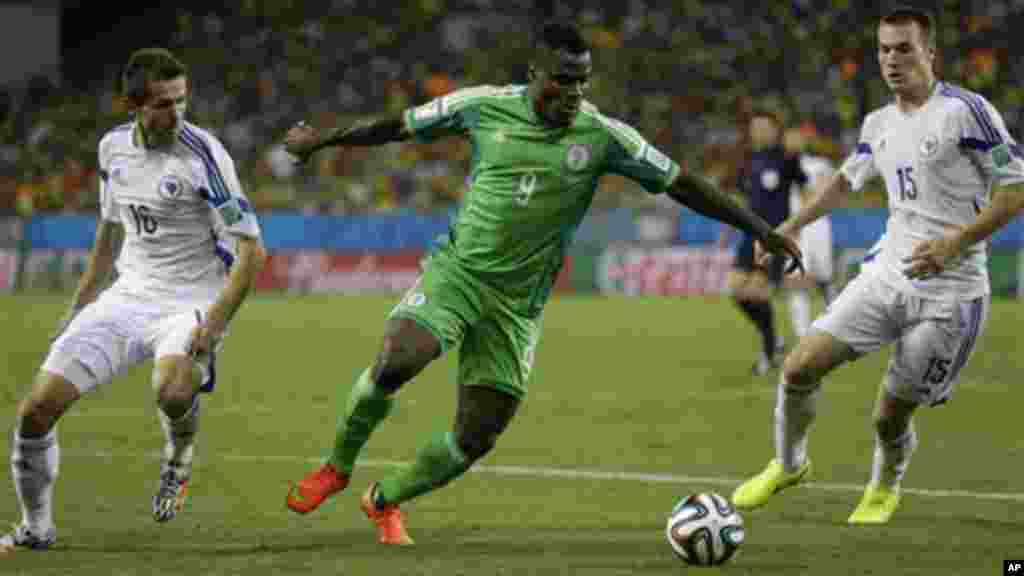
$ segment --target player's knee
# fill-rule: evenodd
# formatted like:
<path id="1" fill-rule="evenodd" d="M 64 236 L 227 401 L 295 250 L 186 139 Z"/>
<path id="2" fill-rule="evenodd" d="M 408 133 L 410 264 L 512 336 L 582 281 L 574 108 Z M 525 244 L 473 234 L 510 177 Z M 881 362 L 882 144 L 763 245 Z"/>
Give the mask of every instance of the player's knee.
<path id="1" fill-rule="evenodd" d="M 398 332 L 400 333 L 385 335 L 382 343 L 382 347 L 372 372 L 375 385 L 388 392 L 393 393 L 423 370 L 429 363 L 439 355 L 440 349 L 431 335 L 429 340 Z"/>
<path id="2" fill-rule="evenodd" d="M 470 462 L 478 460 L 495 448 L 498 434 L 494 432 L 474 433 L 468 433 L 465 431 L 456 431 L 456 443 L 463 454 Z"/>
<path id="3" fill-rule="evenodd" d="M 890 442 L 895 441 L 903 436 L 906 432 L 909 425 L 909 421 L 901 418 L 883 415 L 875 415 L 873 423 L 877 434 L 880 439 L 885 442 Z"/>
<path id="4" fill-rule="evenodd" d="M 782 368 L 782 378 L 787 388 L 802 392 L 812 392 L 820 385 L 820 378 L 813 366 L 813 356 L 799 347 L 785 358 Z"/>
<path id="5" fill-rule="evenodd" d="M 33 437 L 43 436 L 51 430 L 67 408 L 52 398 L 36 393 L 32 393 L 21 402 L 17 411 L 18 427 L 22 436 Z"/>
<path id="6" fill-rule="evenodd" d="M 172 418 L 176 418 L 185 414 L 192 406 L 196 391 L 190 375 L 179 375 L 179 377 L 165 379 L 157 388 L 157 404 L 166 415 Z"/>

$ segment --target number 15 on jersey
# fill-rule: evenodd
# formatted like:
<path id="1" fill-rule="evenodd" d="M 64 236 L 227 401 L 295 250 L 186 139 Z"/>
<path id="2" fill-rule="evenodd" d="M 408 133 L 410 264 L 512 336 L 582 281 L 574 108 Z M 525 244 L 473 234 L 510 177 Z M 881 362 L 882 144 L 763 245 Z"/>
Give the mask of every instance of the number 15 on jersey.
<path id="1" fill-rule="evenodd" d="M 918 192 L 916 186 L 913 176 L 913 166 L 906 166 L 897 169 L 899 193 L 899 199 L 902 201 L 917 199 Z"/>

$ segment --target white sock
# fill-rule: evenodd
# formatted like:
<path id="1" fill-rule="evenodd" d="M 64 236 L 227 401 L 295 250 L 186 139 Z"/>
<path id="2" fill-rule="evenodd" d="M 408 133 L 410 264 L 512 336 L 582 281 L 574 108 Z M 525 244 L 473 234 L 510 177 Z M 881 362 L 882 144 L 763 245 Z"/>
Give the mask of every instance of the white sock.
<path id="1" fill-rule="evenodd" d="M 14 431 L 13 446 L 11 458 L 12 476 L 23 514 L 23 521 L 34 533 L 46 533 L 54 527 L 52 506 L 53 486 L 57 478 L 59 467 L 59 449 L 55 427 L 47 434 L 39 438 L 22 438 L 18 429 Z"/>
<path id="2" fill-rule="evenodd" d="M 795 392 L 788 390 L 783 375 L 780 379 L 777 394 L 777 403 L 775 411 L 775 433 L 776 455 L 781 462 L 785 471 L 790 474 L 803 466 L 807 459 L 808 430 L 816 415 L 818 397 L 821 389 L 816 385 L 812 391 L 799 391 Z"/>
<path id="3" fill-rule="evenodd" d="M 876 444 L 873 461 L 871 483 L 873 485 L 881 485 L 893 488 L 899 485 L 909 464 L 911 457 L 917 446 L 918 441 L 915 429 L 912 422 L 903 434 L 894 440 L 886 441 L 876 434 Z"/>
<path id="4" fill-rule="evenodd" d="M 811 323 L 811 301 L 809 291 L 802 289 L 797 290 L 791 290 L 789 293 L 789 307 L 794 331 L 798 339 L 801 338 L 808 333 Z"/>
<path id="5" fill-rule="evenodd" d="M 195 437 L 198 431 L 200 416 L 200 404 L 198 393 L 194 399 L 192 407 L 182 416 L 173 420 L 164 413 L 162 409 L 158 409 L 162 429 L 164 430 L 166 441 L 164 451 L 164 459 L 170 466 L 181 469 L 188 473 L 191 467 Z"/>

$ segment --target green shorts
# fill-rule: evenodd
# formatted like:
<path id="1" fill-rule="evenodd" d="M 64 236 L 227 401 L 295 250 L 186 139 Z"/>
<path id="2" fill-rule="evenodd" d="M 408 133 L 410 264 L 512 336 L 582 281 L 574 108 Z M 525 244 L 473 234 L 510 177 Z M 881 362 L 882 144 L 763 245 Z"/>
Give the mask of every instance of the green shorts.
<path id="1" fill-rule="evenodd" d="M 416 322 L 433 333 L 441 344 L 444 354 L 459 344 L 458 384 L 492 387 L 519 398 L 525 397 L 528 377 L 533 364 L 535 350 L 540 334 L 540 317 L 530 318 L 516 311 L 510 299 L 476 277 L 448 257 L 435 255 L 428 260 L 420 277 L 392 311 L 388 318 L 406 318 Z"/>

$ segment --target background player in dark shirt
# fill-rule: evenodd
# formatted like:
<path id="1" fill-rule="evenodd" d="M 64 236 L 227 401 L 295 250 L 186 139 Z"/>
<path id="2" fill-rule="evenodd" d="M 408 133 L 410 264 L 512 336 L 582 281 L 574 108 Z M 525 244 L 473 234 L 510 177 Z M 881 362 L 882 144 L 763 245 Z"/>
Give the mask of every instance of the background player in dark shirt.
<path id="1" fill-rule="evenodd" d="M 787 154 L 782 145 L 782 121 L 780 115 L 768 108 L 758 108 L 751 113 L 748 127 L 751 150 L 740 171 L 738 184 L 752 211 L 775 227 L 789 217 L 791 187 L 795 184 L 802 186 L 807 183 L 807 177 L 801 169 L 798 155 Z M 756 266 L 754 255 L 754 237 L 744 234 L 737 249 L 734 267 L 729 276 L 728 286 L 735 303 L 757 328 L 762 338 L 763 348 L 753 367 L 754 374 L 762 375 L 778 365 L 783 347 L 781 338 L 776 335 L 771 297 L 783 278 L 785 263 L 782 259 L 773 259 L 767 269 Z"/>

